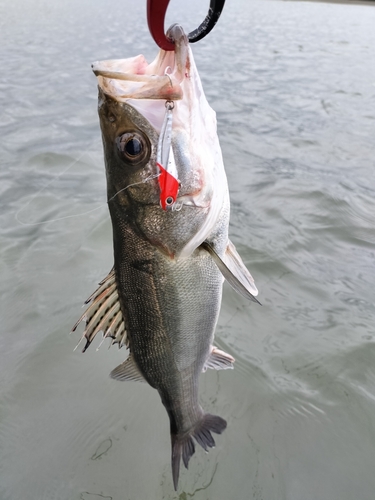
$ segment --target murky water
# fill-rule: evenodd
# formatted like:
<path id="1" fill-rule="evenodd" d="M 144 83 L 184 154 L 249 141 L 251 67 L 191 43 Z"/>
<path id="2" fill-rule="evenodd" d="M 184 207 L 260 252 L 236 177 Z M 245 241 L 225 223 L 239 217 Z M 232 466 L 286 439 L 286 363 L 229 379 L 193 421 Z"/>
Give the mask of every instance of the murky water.
<path id="1" fill-rule="evenodd" d="M 217 28 L 193 49 L 208 99 L 217 112 L 219 130 L 232 198 L 231 237 L 255 278 L 263 307 L 249 304 L 226 286 L 216 343 L 237 358 L 235 370 L 202 375 L 200 400 L 205 409 L 227 418 L 228 428 L 208 455 L 199 449 L 181 476 L 179 494 L 174 494 L 171 475 L 168 418 L 156 392 L 144 384 L 118 384 L 107 377 L 111 369 L 124 359 L 125 353 L 116 349 L 73 353 L 79 335 L 67 334 L 81 312 L 80 305 L 112 266 L 111 228 L 105 202 L 105 180 L 96 104 L 96 82 L 89 65 L 94 60 L 127 57 L 143 53 L 150 59 L 157 53 L 146 27 L 144 2 L 91 0 L 55 2 L 44 0 L 5 0 L 0 3 L 0 110 L 1 333 L 0 338 L 0 500 L 140 500 L 149 499 L 244 500 L 373 500 L 375 493 L 375 303 L 375 178 L 375 5 L 348 5 L 300 2 L 229 0 Z M 206 14 L 209 2 L 172 0 L 167 24 L 178 21 L 191 31 Z"/>

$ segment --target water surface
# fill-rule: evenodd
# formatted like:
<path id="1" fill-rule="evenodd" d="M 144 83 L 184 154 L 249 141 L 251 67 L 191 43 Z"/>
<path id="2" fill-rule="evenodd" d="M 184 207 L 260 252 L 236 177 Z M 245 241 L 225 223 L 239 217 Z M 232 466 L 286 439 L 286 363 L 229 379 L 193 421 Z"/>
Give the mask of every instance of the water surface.
<path id="1" fill-rule="evenodd" d="M 156 392 L 144 384 L 119 384 L 109 379 L 108 373 L 126 357 L 124 351 L 91 348 L 85 355 L 73 350 L 79 337 L 68 333 L 82 311 L 80 306 L 112 266 L 111 227 L 105 201 L 105 179 L 98 119 L 96 81 L 90 70 L 91 61 L 144 54 L 152 60 L 157 50 L 146 29 L 145 6 L 129 1 L 88 1 L 6 0 L 0 3 L 0 90 L 0 192 L 1 314 L 0 357 L 0 499 L 5 500 L 137 500 L 150 499 L 243 500 L 373 500 L 375 488 L 375 349 L 374 334 L 375 232 L 374 169 L 375 147 L 375 6 L 300 2 L 229 0 L 215 30 L 193 50 L 209 102 L 217 112 L 219 134 L 228 176 L 232 202 L 231 237 L 256 280 L 263 308 L 247 302 L 225 285 L 222 310 L 217 329 L 217 344 L 236 358 L 235 370 L 206 373 L 201 379 L 202 407 L 227 419 L 228 428 L 208 455 L 199 449 L 182 475 L 178 494 L 172 488 L 168 418 Z M 190 31 L 205 17 L 207 4 L 173 0 L 166 24 L 179 21 Z"/>

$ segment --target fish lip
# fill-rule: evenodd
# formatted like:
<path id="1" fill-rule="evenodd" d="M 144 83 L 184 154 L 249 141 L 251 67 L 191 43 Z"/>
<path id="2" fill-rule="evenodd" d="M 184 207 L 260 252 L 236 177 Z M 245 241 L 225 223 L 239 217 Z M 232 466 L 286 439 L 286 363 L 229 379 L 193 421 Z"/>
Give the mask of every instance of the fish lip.
<path id="1" fill-rule="evenodd" d="M 208 208 L 210 207 L 210 203 L 208 200 L 206 204 L 202 203 L 198 203 L 194 201 L 194 196 L 187 194 L 181 196 L 177 198 L 175 203 L 182 203 L 182 206 L 187 206 L 195 208 L 204 209 Z M 187 200 L 188 202 L 185 201 Z"/>
<path id="2" fill-rule="evenodd" d="M 191 207 L 205 209 L 209 208 L 211 204 L 211 200 L 204 200 L 203 188 L 201 185 L 198 189 L 196 188 L 189 192 L 184 192 L 180 187 L 180 192 L 177 198 L 175 203 L 181 203 L 185 206 L 189 206 Z"/>

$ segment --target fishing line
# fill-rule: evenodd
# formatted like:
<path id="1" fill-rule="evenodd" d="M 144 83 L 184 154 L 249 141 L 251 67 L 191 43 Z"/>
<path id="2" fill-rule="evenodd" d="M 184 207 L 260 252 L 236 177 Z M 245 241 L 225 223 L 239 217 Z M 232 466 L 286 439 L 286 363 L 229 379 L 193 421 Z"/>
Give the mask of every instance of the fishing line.
<path id="1" fill-rule="evenodd" d="M 108 203 L 114 199 L 118 194 L 127 189 L 130 187 L 140 184 L 145 183 L 152 179 L 157 178 L 160 176 L 160 173 L 158 173 L 148 177 L 142 181 L 130 184 L 124 188 L 123 188 L 113 195 L 114 196 L 110 198 L 107 203 Z"/>
<path id="2" fill-rule="evenodd" d="M 21 225 L 30 226 L 44 224 L 56 220 L 60 220 L 64 218 L 54 219 L 49 220 L 35 223 L 28 223 L 22 222 L 19 218 L 19 214 L 26 208 L 49 186 L 57 179 L 61 177 L 86 154 L 88 152 L 84 152 L 64 170 L 55 177 L 49 182 L 40 189 L 35 195 L 31 197 L 31 199 L 16 212 L 15 217 L 16 221 Z M 67 217 L 72 217 L 71 215 Z"/>
<path id="3" fill-rule="evenodd" d="M 68 167 L 61 173 L 44 186 L 21 208 L 15 213 L 15 218 L 19 224 L 26 226 L 35 226 L 63 220 L 71 218 L 84 216 L 89 214 L 106 206 L 111 201 L 120 193 L 131 187 L 136 185 L 145 183 L 155 178 L 159 177 L 159 173 L 150 176 L 143 180 L 129 185 L 123 188 L 117 192 L 105 203 L 97 207 L 81 213 L 69 215 L 53 219 L 49 219 L 45 221 L 37 222 L 30 223 L 21 221 L 19 218 L 19 214 L 33 201 L 50 185 L 58 178 L 65 174 L 85 153 L 81 153 L 83 154 L 73 163 Z"/>

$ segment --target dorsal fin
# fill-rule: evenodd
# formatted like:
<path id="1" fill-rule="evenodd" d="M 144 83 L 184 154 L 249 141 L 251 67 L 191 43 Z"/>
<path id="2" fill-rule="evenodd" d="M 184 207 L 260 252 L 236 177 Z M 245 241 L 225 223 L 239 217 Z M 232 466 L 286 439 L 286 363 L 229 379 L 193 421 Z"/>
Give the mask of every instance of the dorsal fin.
<path id="1" fill-rule="evenodd" d="M 104 339 L 109 338 L 113 339 L 110 345 L 118 344 L 119 348 L 124 346 L 128 346 L 128 342 L 126 332 L 124 320 L 120 305 L 116 281 L 115 272 L 113 268 L 110 273 L 99 284 L 97 289 L 85 302 L 85 304 L 92 302 L 73 327 L 72 332 L 75 331 L 80 322 L 85 321 L 85 329 L 78 346 L 85 337 L 86 339 L 86 344 L 83 350 L 85 352 L 99 332 L 103 331 L 103 339 L 99 347 L 103 343 Z"/>

